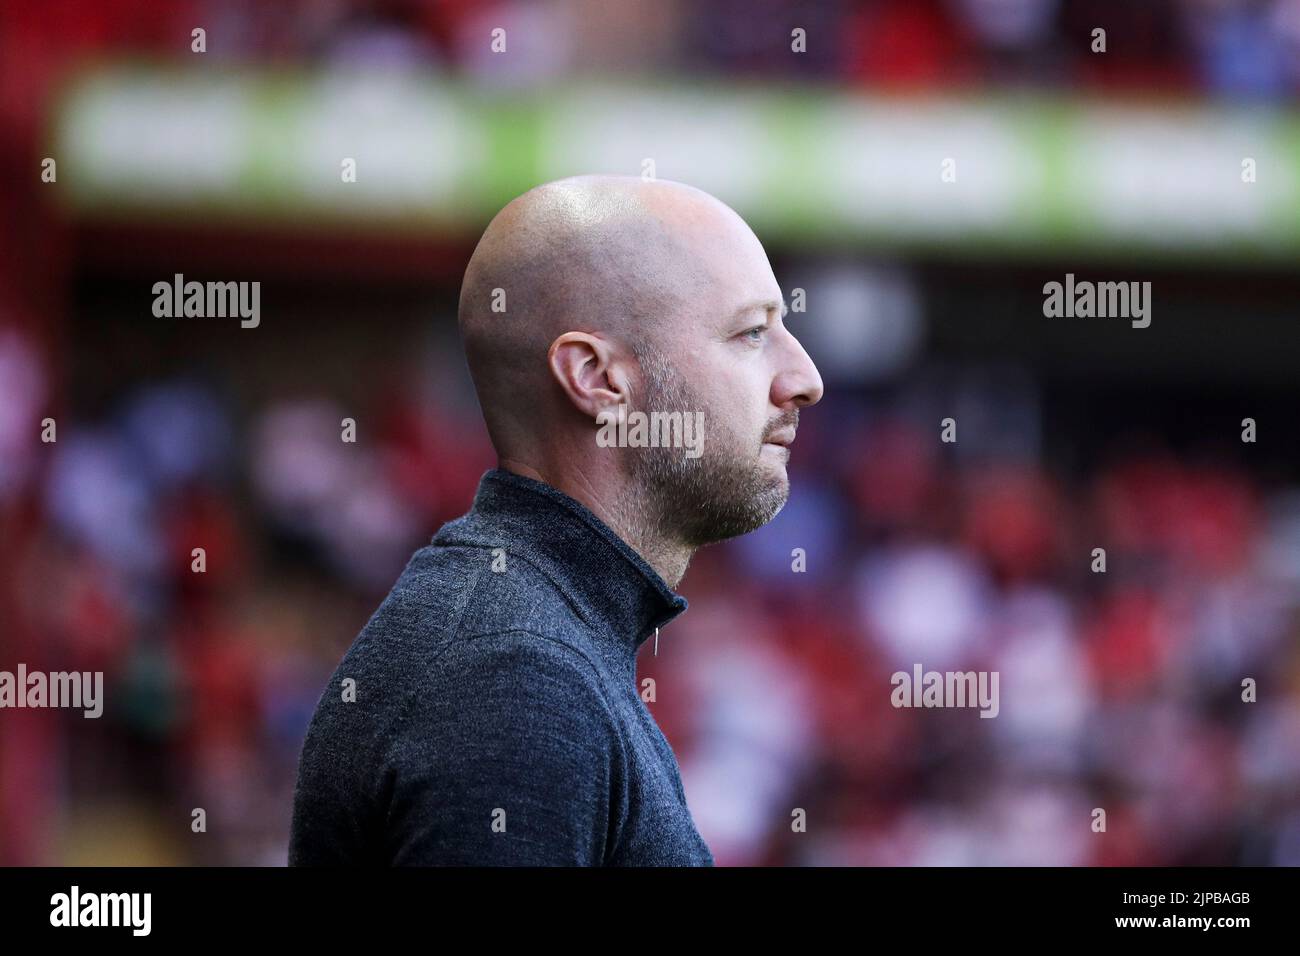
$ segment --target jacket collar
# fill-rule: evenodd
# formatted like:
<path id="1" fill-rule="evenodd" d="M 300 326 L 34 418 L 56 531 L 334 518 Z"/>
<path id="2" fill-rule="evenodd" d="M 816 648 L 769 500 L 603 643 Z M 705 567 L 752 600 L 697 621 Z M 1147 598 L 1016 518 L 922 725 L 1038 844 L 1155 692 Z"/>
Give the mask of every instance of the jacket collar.
<path id="1" fill-rule="evenodd" d="M 673 591 L 659 574 L 629 545 L 582 503 L 552 486 L 498 467 L 483 473 L 470 511 L 435 534 L 433 544 L 451 544 L 457 541 L 503 549 L 533 563 L 570 599 L 587 625 L 616 639 L 636 654 L 644 640 L 688 608 L 687 599 Z"/>

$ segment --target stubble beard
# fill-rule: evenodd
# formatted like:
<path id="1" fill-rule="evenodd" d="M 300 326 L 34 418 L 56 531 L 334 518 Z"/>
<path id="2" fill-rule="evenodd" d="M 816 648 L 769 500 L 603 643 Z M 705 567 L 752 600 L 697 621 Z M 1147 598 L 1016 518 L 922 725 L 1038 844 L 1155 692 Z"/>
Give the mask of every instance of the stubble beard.
<path id="1" fill-rule="evenodd" d="M 751 532 L 773 519 L 785 507 L 790 487 L 783 468 L 774 470 L 761 459 L 762 444 L 758 438 L 745 439 L 721 429 L 721 419 L 710 411 L 695 392 L 656 351 L 638 350 L 646 384 L 646 395 L 640 411 L 703 413 L 704 439 L 700 456 L 688 458 L 681 447 L 631 447 L 629 475 L 640 503 L 642 524 L 667 540 L 674 540 L 693 549 Z"/>

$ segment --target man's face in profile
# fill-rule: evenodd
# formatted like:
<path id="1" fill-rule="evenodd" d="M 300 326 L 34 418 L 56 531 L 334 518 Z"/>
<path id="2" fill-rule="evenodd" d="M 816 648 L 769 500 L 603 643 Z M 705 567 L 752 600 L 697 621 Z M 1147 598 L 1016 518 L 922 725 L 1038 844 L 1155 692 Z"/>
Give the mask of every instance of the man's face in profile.
<path id="1" fill-rule="evenodd" d="M 737 218 L 727 220 L 724 235 L 713 235 L 709 248 L 700 250 L 708 279 L 688 306 L 688 312 L 641 355 L 643 411 L 703 413 L 703 445 L 699 457 L 688 457 L 682 448 L 631 447 L 631 476 L 664 526 L 695 547 L 748 533 L 771 520 L 783 507 L 790 493 L 786 466 L 798 421 L 798 406 L 818 401 L 823 390 L 819 375 L 805 351 L 784 326 L 785 303 L 758 238 Z"/>

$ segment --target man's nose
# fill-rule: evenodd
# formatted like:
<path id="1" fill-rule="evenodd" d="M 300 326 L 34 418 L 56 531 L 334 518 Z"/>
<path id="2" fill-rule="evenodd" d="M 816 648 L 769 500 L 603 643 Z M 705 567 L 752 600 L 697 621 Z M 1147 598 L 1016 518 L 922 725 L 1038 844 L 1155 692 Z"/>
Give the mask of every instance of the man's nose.
<path id="1" fill-rule="evenodd" d="M 787 331 L 786 339 L 789 347 L 783 369 L 774 379 L 772 400 L 776 406 L 781 407 L 793 402 L 797 407 L 814 404 L 821 399 L 824 391 L 821 377 L 815 365 L 801 344 Z"/>

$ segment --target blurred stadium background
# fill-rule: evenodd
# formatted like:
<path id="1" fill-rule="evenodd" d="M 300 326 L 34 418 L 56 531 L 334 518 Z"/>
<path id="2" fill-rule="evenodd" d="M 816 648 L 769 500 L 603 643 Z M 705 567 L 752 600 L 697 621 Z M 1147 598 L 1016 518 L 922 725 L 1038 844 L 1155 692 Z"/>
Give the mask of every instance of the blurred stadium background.
<path id="1" fill-rule="evenodd" d="M 538 182 L 578 172 L 653 172 L 711 190 L 754 224 L 786 292 L 806 290 L 807 311 L 789 317 L 826 379 L 826 399 L 803 415 L 787 509 L 759 533 L 699 552 L 681 588 L 692 607 L 639 662 L 659 686 L 653 712 L 677 751 L 695 820 L 721 864 L 1300 864 L 1300 503 L 1296 371 L 1300 350 L 1300 2 L 1019 0 L 376 2 L 47 1 L 0 8 L 0 666 L 105 671 L 105 717 L 53 710 L 0 713 L 0 864 L 283 864 L 298 747 L 324 680 L 414 549 L 465 508 L 492 457 L 459 351 L 453 316 L 461 272 L 481 228 L 502 203 Z M 888 675 L 920 661 L 928 668 L 1000 670 L 1001 715 L 892 709 Z M 1042 285 L 1069 272 L 1086 279 L 1153 282 L 1153 325 L 1042 316 Z M 153 318 L 151 285 L 175 275 L 262 283 L 262 322 Z M 357 419 L 358 444 L 338 441 L 343 416 Z M 1108 810 L 1108 834 L 1090 833 L 1092 807 Z M 960 423 L 955 446 L 937 440 L 946 416 Z M 1240 702 L 1243 677 L 1259 681 L 1259 703 Z M 57 419 L 57 443 L 39 443 L 44 416 Z M 194 546 L 207 548 L 207 573 L 189 572 Z M 807 810 L 808 833 L 791 834 L 792 808 Z M 807 549 L 807 573 L 791 573 L 791 549 Z M 1107 573 L 1089 571 L 1094 547 L 1107 549 Z M 207 833 L 190 832 L 193 807 L 207 810 Z M 1258 442 L 1240 441 L 1244 417 L 1258 420 Z M 357 183 L 341 183 L 342 159 L 356 159 Z M 806 30 L 807 53 L 791 53 L 793 29 Z M 43 158 L 56 159 L 57 181 L 40 181 Z M 193 28 L 206 30 L 206 53 L 191 52 Z"/>

